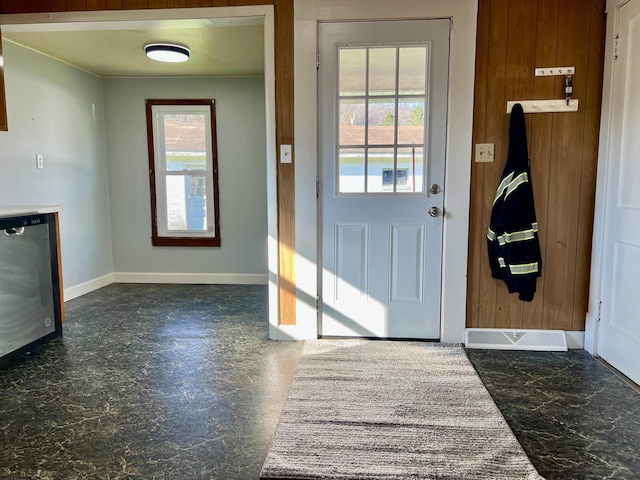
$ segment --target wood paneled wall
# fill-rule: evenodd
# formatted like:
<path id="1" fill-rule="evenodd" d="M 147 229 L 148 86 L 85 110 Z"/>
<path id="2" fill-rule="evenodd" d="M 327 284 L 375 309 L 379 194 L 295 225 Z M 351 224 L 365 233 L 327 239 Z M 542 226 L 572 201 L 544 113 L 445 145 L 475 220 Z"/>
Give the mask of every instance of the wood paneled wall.
<path id="1" fill-rule="evenodd" d="M 587 308 L 602 84 L 605 25 L 605 0 L 479 0 L 473 143 L 495 143 L 495 163 L 472 163 L 471 207 L 468 282 L 467 326 L 490 328 L 538 328 L 583 331 Z M 542 277 L 538 279 L 536 297 L 532 303 L 521 302 L 515 294 L 510 295 L 502 282 L 492 279 L 487 259 L 486 236 L 494 196 L 506 159 L 508 140 L 509 116 L 506 112 L 506 100 L 525 100 L 563 98 L 564 77 L 534 77 L 534 68 L 553 66 L 575 66 L 574 97 L 579 100 L 579 112 L 526 115 L 531 172 L 543 259 Z"/>
<path id="2" fill-rule="evenodd" d="M 295 159 L 294 136 L 294 88 L 293 67 L 294 57 L 293 40 L 294 0 L 20 0 L 0 0 L 0 14 L 106 10 L 123 9 L 184 8 L 261 5 L 274 5 L 275 39 L 276 113 L 276 145 L 279 156 L 280 145 L 287 144 L 292 146 L 292 164 L 281 164 L 278 160 L 277 173 L 279 255 L 279 320 L 281 324 L 296 325 L 295 221 Z M 2 129 L 2 112 L 5 106 L 4 86 L 0 83 L 0 129 Z M 0 65 L 0 82 L 3 80 Z"/>

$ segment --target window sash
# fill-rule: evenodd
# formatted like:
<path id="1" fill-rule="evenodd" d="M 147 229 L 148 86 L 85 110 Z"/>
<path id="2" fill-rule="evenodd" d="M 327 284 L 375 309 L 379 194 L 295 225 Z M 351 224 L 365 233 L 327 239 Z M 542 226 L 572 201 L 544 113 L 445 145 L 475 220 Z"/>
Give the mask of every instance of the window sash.
<path id="1" fill-rule="evenodd" d="M 205 246 L 220 246 L 217 163 L 215 143 L 215 110 L 213 100 L 174 101 L 162 100 L 147 100 L 147 124 L 151 129 L 149 141 L 150 157 L 150 173 L 152 201 L 152 237 L 154 245 Z M 165 121 L 168 116 L 177 114 L 188 115 L 204 115 L 205 167 L 171 170 L 168 159 L 171 153 L 167 149 Z M 204 229 L 190 228 L 191 216 L 192 212 L 189 206 L 188 177 L 204 177 L 204 208 L 205 218 Z M 176 218 L 187 228 L 170 227 L 168 196 L 168 179 L 184 178 L 184 182 L 178 182 L 179 185 L 185 184 L 184 191 L 175 196 L 182 200 L 182 205 L 178 204 L 177 209 L 183 208 Z M 185 159 L 190 157 L 186 154 Z"/>

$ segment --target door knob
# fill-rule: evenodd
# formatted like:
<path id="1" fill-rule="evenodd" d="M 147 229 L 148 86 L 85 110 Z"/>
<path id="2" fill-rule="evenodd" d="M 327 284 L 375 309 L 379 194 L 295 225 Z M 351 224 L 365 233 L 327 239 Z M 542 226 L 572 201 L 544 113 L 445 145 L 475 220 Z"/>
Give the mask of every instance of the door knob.
<path id="1" fill-rule="evenodd" d="M 436 217 L 440 216 L 442 212 L 441 211 L 438 207 L 434 206 L 433 206 L 429 208 L 428 213 L 430 216 L 435 218 Z"/>
<path id="2" fill-rule="evenodd" d="M 442 191 L 440 186 L 437 184 L 431 184 L 429 188 L 430 193 L 435 194 L 437 194 L 441 192 Z"/>

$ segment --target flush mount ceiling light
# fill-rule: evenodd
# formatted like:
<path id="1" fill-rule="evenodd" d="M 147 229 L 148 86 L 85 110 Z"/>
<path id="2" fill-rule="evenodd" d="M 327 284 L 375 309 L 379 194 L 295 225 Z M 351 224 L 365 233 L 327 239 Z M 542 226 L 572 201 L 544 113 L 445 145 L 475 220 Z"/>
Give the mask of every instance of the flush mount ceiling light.
<path id="1" fill-rule="evenodd" d="M 190 56 L 190 51 L 187 47 L 171 44 L 161 44 L 149 44 L 144 47 L 145 53 L 148 58 L 158 61 L 174 63 L 187 61 Z"/>

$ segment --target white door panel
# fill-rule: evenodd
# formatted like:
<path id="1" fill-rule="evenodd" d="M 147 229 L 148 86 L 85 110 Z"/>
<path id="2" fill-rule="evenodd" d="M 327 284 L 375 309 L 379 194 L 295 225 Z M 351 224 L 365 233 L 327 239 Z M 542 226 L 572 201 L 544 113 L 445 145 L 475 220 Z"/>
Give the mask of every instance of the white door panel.
<path id="1" fill-rule="evenodd" d="M 358 336 L 392 338 L 440 338 L 441 263 L 443 216 L 430 217 L 429 208 L 436 207 L 441 214 L 444 194 L 441 190 L 430 191 L 429 186 L 444 184 L 450 21 L 446 20 L 412 20 L 406 21 L 348 22 L 319 24 L 320 59 L 319 78 L 321 211 L 321 262 L 323 269 L 321 280 L 321 336 Z"/>
<path id="2" fill-rule="evenodd" d="M 633 0 L 620 8 L 618 57 L 614 64 L 613 103 L 605 223 L 603 266 L 603 310 L 599 332 L 598 351 L 603 358 L 636 382 L 640 383 L 640 298 L 637 291 L 640 280 L 640 181 L 640 137 L 637 133 L 640 129 L 640 86 L 637 81 L 640 75 L 640 0 Z"/>

